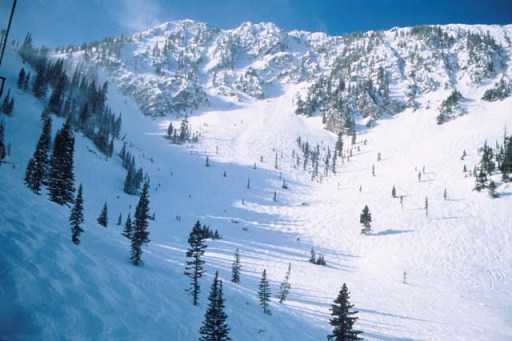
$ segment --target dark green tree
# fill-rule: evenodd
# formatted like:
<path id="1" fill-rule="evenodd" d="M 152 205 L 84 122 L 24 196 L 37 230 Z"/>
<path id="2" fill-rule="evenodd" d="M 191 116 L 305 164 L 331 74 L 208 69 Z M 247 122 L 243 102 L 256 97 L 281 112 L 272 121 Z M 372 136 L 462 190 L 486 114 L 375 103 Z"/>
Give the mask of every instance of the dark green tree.
<path id="1" fill-rule="evenodd" d="M 191 259 L 186 261 L 185 275 L 192 279 L 191 287 L 187 291 L 193 296 L 193 305 L 198 305 L 198 299 L 200 291 L 199 278 L 201 278 L 204 272 L 203 265 L 205 262 L 201 259 L 207 247 L 205 243 L 204 234 L 199 221 L 197 221 L 194 225 L 188 239 L 189 247 L 185 256 Z"/>
<path id="2" fill-rule="evenodd" d="M 49 152 L 51 144 L 51 126 L 52 122 L 50 117 L 45 122 L 40 137 L 33 155 L 29 162 L 25 173 L 24 182 L 30 190 L 39 195 L 41 187 L 46 182 L 49 171 Z"/>
<path id="3" fill-rule="evenodd" d="M 10 94 L 10 89 L 9 89 L 6 96 L 5 96 L 3 101 L 1 105 L 0 106 L 0 113 L 3 113 L 7 115 L 7 116 L 11 116 L 13 111 L 14 105 L 14 99 Z"/>
<path id="4" fill-rule="evenodd" d="M 258 289 L 258 296 L 260 303 L 260 304 L 263 308 L 263 312 L 266 314 L 271 315 L 271 312 L 269 306 L 271 294 L 270 284 L 269 283 L 266 274 L 266 269 L 263 270 L 262 276 L 259 283 Z"/>
<path id="5" fill-rule="evenodd" d="M 50 168 L 48 186 L 50 200 L 62 205 L 68 204 L 73 202 L 73 195 L 75 190 L 74 185 L 73 160 L 74 148 L 74 138 L 69 119 L 66 122 L 56 135 L 52 157 L 50 161 Z"/>
<path id="6" fill-rule="evenodd" d="M 98 224 L 104 227 L 107 227 L 108 225 L 108 211 L 107 202 L 105 202 L 103 206 L 100 214 L 98 218 L 97 219 Z"/>
<path id="7" fill-rule="evenodd" d="M 487 173 L 481 168 L 479 168 L 477 173 L 475 177 L 475 190 L 480 191 L 485 188 L 487 187 L 488 178 L 487 177 Z"/>
<path id="8" fill-rule="evenodd" d="M 498 196 L 498 194 L 496 192 L 497 186 L 495 182 L 491 180 L 488 187 L 488 191 L 491 198 L 497 198 Z"/>
<path id="9" fill-rule="evenodd" d="M 330 325 L 333 326 L 333 333 L 327 337 L 329 341 L 350 341 L 363 340 L 359 335 L 363 332 L 353 329 L 353 325 L 357 319 L 356 315 L 358 311 L 352 311 L 353 305 L 349 303 L 350 296 L 346 284 L 344 283 L 334 303 L 331 307 L 331 314 Z"/>
<path id="10" fill-rule="evenodd" d="M 38 71 L 34 80 L 32 87 L 32 91 L 35 97 L 40 99 L 44 97 L 46 94 L 48 90 L 48 82 L 44 71 Z"/>
<path id="11" fill-rule="evenodd" d="M 291 286 L 289 282 L 289 279 L 291 271 L 291 263 L 289 263 L 287 272 L 286 273 L 284 280 L 280 284 L 279 290 L 277 298 L 279 299 L 279 303 L 283 303 L 286 299 L 288 295 L 291 288 Z"/>
<path id="12" fill-rule="evenodd" d="M 24 82 L 25 82 L 26 73 L 24 68 L 22 67 L 18 75 L 17 85 L 18 89 L 23 89 Z"/>
<path id="13" fill-rule="evenodd" d="M 72 237 L 72 242 L 77 245 L 81 244 L 79 238 L 80 234 L 84 232 L 83 228 L 80 226 L 84 223 L 83 206 L 82 183 L 79 186 L 77 195 L 75 199 L 73 208 L 72 208 L 70 217 L 69 218 L 69 222 L 71 227 Z"/>
<path id="14" fill-rule="evenodd" d="M 223 286 L 222 281 L 218 277 L 218 272 L 216 272 L 214 280 L 211 287 L 208 299 L 209 303 L 205 314 L 205 318 L 199 332 L 201 336 L 199 341 L 230 341 L 229 333 L 230 329 L 226 322 L 228 315 L 224 312 L 225 306 L 223 295 Z"/>
<path id="15" fill-rule="evenodd" d="M 372 219 L 371 214 L 367 205 L 366 204 L 360 216 L 360 222 L 363 226 L 363 228 L 361 231 L 362 234 L 364 234 L 368 235 L 371 231 L 371 225 Z"/>
<path id="16" fill-rule="evenodd" d="M 133 238 L 132 237 L 132 222 L 130 212 L 127 217 L 122 235 L 129 239 Z"/>
<path id="17" fill-rule="evenodd" d="M 240 272 L 241 268 L 239 251 L 238 248 L 237 248 L 235 252 L 235 259 L 233 263 L 232 264 L 232 276 L 231 281 L 238 284 L 240 281 Z"/>
<path id="18" fill-rule="evenodd" d="M 134 216 L 133 231 L 131 239 L 131 261 L 133 265 L 137 266 L 140 264 L 143 251 L 141 246 L 146 245 L 150 242 L 148 229 L 149 225 L 148 221 L 150 216 L 149 213 L 149 183 L 146 181 L 143 186 L 143 187 L 135 212 Z"/>

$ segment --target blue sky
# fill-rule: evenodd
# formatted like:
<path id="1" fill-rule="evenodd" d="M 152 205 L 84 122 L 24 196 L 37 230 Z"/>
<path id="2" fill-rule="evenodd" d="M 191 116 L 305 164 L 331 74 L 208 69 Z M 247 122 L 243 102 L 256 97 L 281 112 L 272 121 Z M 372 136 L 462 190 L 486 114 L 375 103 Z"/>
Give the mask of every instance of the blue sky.
<path id="1" fill-rule="evenodd" d="M 213 27 L 232 28 L 245 21 L 259 22 L 270 21 L 287 30 L 297 29 L 325 32 L 332 35 L 337 35 L 349 32 L 387 29 L 397 26 L 412 26 L 422 24 L 438 24 L 457 23 L 512 24 L 512 0 L 261 0 L 257 1 L 253 0 L 18 0 L 11 38 L 22 39 L 28 30 L 32 33 L 36 42 L 53 46 L 80 43 L 109 36 L 143 30 L 165 21 L 187 18 L 206 22 Z M 0 0 L 0 27 L 5 27 L 9 8 L 12 0 Z"/>

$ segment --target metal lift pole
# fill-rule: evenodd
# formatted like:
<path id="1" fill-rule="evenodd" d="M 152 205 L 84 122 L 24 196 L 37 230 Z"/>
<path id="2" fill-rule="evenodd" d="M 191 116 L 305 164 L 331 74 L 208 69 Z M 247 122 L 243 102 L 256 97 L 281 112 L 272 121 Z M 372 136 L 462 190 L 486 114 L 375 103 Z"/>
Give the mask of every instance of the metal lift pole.
<path id="1" fill-rule="evenodd" d="M 13 0 L 13 3 L 9 19 L 7 28 L 4 36 L 4 40 L 2 43 L 2 49 L 0 55 L 0 66 L 1 66 L 3 58 L 6 45 L 7 45 L 8 37 L 10 30 L 15 9 L 17 2 L 17 0 Z"/>
<path id="2" fill-rule="evenodd" d="M 10 14 L 7 28 L 5 32 L 3 41 L 0 43 L 1 48 L 0 57 L 0 65 L 1 67 L 6 46 L 8 41 L 8 37 L 10 30 L 15 9 L 16 8 L 17 0 L 13 0 L 13 3 Z M 5 81 L 5 77 L 0 76 L 0 96 L 1 98 L 3 92 Z"/>

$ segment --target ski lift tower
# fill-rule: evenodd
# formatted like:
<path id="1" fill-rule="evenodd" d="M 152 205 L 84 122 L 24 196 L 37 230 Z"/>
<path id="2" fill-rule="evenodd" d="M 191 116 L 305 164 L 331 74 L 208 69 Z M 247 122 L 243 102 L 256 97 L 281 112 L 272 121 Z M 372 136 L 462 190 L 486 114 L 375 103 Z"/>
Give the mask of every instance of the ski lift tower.
<path id="1" fill-rule="evenodd" d="M 17 2 L 17 0 L 13 0 L 13 2 L 11 10 L 9 17 L 8 24 L 6 29 L 0 31 L 0 67 L 1 67 L 5 50 L 6 46 L 8 42 L 8 37 L 13 17 Z M 0 98 L 2 96 L 6 79 L 5 77 L 0 75 Z"/>

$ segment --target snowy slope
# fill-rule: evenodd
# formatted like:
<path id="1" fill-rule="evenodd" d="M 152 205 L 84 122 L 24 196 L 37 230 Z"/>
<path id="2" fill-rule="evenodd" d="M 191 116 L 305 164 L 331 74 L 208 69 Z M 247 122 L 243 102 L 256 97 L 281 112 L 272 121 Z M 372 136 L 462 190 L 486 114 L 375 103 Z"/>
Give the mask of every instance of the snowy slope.
<path id="1" fill-rule="evenodd" d="M 504 128 L 510 124 L 512 99 L 492 103 L 480 102 L 481 93 L 464 87 L 470 114 L 441 126 L 436 125 L 437 107 L 450 91 L 442 89 L 419 97 L 424 104 L 430 101 L 432 109 L 407 110 L 369 130 L 360 128 L 352 161 L 339 165 L 338 174 L 312 183 L 310 175 L 293 166 L 292 150 L 297 151 L 296 137 L 333 148 L 335 135 L 324 130 L 320 117 L 305 118 L 294 114 L 293 98 L 304 84 L 286 84 L 276 96 L 259 101 L 230 99 L 194 114 L 190 120 L 193 128 L 203 134 L 198 145 L 172 147 L 163 137 L 170 118 L 149 119 L 141 114 L 137 101 L 122 94 L 122 85 L 111 80 L 109 103 L 115 112 L 123 112 L 123 126 L 139 164 L 151 175 L 150 207 L 157 220 L 150 223 L 151 243 L 145 248 L 141 267 L 129 265 L 129 244 L 115 224 L 118 214 L 132 212 L 138 199 L 121 192 L 125 173 L 118 158 L 107 162 L 94 153 L 93 143 L 77 134 L 76 180 L 84 184 L 86 225 L 80 246 L 72 245 L 67 220 L 70 210 L 47 201 L 46 195 L 34 196 L 22 183 L 24 171 L 40 133 L 43 104 L 17 91 L 14 117 L 6 119 L 6 141 L 12 143 L 12 156 L 17 168 L 0 166 L 0 238 L 2 246 L 0 300 L 0 339 L 146 339 L 195 340 L 204 314 L 207 294 L 214 273 L 217 269 L 224 281 L 228 319 L 233 340 L 320 340 L 329 333 L 329 306 L 345 281 L 360 316 L 357 324 L 368 340 L 506 340 L 512 338 L 510 290 L 512 283 L 511 216 L 507 210 L 511 203 L 509 184 L 498 187 L 502 198 L 491 200 L 487 194 L 473 192 L 474 178 L 464 178 L 462 171 L 465 162 L 470 170 L 480 160 L 476 150 L 485 141 L 502 140 Z M 218 230 L 225 238 L 209 242 L 205 256 L 208 273 L 201 281 L 200 307 L 194 307 L 185 291 L 190 281 L 183 275 L 187 235 L 196 219 Z M 289 262 L 292 266 L 290 298 L 283 304 L 271 303 L 272 316 L 263 315 L 256 297 L 258 278 L 266 267 L 275 294 Z M 359 214 L 366 203 L 373 214 L 373 235 L 360 235 Z M 8 49 L 5 68 L 12 89 L 22 61 Z M 243 266 L 240 286 L 229 282 L 234 249 L 239 248 Z M 109 206 L 110 224 L 106 230 L 95 222 L 105 200 Z M 327 266 L 316 266 L 308 262 L 311 247 L 325 255 Z M 404 198 L 403 210 L 398 199 L 390 198 L 393 184 Z M 416 178 L 423 165 L 427 171 L 420 183 Z M 429 199 L 429 217 L 422 208 L 425 197 Z M 469 153 L 465 161 L 459 160 L 463 150 Z M 54 119 L 54 132 L 63 122 Z M 402 283 L 403 272 L 407 270 L 407 284 Z M 448 200 L 443 200 L 443 188 L 447 188 Z M 111 77 L 100 69 L 99 78 Z M 284 178 L 290 189 L 280 188 Z M 279 170 L 273 166 L 277 152 Z M 204 167 L 207 155 L 212 166 Z M 375 163 L 376 177 L 370 173 Z M 277 202 L 271 200 L 276 190 Z"/>

